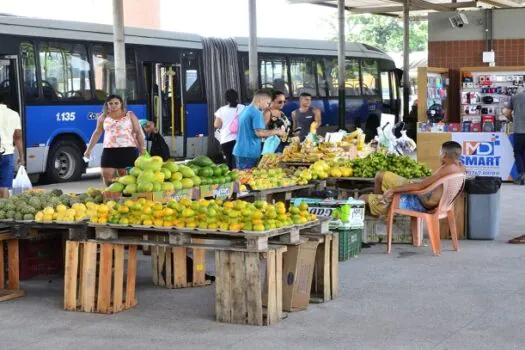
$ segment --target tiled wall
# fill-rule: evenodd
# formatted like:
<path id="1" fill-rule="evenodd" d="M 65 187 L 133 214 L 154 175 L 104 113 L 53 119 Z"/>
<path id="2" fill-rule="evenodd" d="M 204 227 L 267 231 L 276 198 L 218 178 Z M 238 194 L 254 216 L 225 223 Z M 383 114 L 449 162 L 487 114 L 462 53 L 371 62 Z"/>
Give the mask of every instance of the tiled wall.
<path id="1" fill-rule="evenodd" d="M 482 62 L 482 54 L 485 49 L 485 45 L 483 40 L 471 40 L 469 41 L 430 41 L 428 49 L 428 66 L 433 67 L 446 68 L 450 69 L 450 91 L 459 91 L 459 69 L 463 67 L 479 67 L 488 66 L 488 64 Z M 525 66 L 525 39 L 493 40 L 493 50 L 495 51 L 496 63 L 497 66 Z M 459 98 L 458 94 L 452 94 L 449 96 L 450 110 L 449 120 L 455 122 L 459 122 Z"/>
<path id="2" fill-rule="evenodd" d="M 433 41 L 429 42 L 428 65 L 434 67 L 445 67 L 451 69 L 458 69 L 461 67 L 471 67 L 488 66 L 482 62 L 482 54 L 485 49 L 484 41 L 480 40 L 475 40 L 471 41 Z M 493 49 L 496 54 L 496 66 L 516 66 L 525 65 L 525 39 L 509 39 L 505 40 L 493 40 Z"/>

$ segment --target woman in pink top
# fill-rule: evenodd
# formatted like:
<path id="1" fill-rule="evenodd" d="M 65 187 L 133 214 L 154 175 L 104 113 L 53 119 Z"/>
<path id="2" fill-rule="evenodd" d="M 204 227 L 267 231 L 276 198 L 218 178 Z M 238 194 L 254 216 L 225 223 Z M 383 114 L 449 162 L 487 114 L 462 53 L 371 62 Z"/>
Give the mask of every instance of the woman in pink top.
<path id="1" fill-rule="evenodd" d="M 144 136 L 137 118 L 133 112 L 124 110 L 123 99 L 117 95 L 110 95 L 106 100 L 104 106 L 104 111 L 97 121 L 97 125 L 85 153 L 85 157 L 90 158 L 92 150 L 104 131 L 103 151 L 101 160 L 102 174 L 105 185 L 111 184 L 117 171 L 119 176 L 126 175 L 126 168 L 133 166 L 138 154 L 144 154 Z"/>

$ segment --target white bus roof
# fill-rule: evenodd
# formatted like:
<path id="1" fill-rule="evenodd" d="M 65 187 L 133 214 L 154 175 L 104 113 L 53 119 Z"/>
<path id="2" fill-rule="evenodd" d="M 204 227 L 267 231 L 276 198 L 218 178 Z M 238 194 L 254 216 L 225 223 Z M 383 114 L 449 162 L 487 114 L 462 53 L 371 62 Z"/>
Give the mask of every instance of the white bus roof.
<path id="1" fill-rule="evenodd" d="M 6 34 L 20 36 L 57 38 L 73 40 L 112 42 L 113 38 L 113 28 L 109 25 L 79 22 L 53 20 L 24 17 L 0 15 L 0 34 Z M 201 36 L 194 34 L 146 29 L 130 27 L 126 27 L 125 34 L 125 41 L 129 44 L 159 46 L 195 49 L 202 49 Z M 305 54 L 314 55 L 337 55 L 337 42 L 333 41 L 258 38 L 258 47 L 260 52 L 267 53 Z M 346 46 L 346 56 L 376 58 L 392 60 L 390 56 L 380 50 L 364 44 L 348 42 Z M 234 38 L 238 44 L 239 51 L 248 52 L 248 38 Z"/>

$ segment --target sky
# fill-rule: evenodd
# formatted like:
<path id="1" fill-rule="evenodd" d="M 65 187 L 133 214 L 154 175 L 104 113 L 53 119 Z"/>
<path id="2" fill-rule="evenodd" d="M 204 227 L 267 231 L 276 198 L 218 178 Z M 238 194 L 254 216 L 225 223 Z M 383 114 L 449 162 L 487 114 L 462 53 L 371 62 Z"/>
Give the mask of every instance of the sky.
<path id="1" fill-rule="evenodd" d="M 161 0 L 161 29 L 172 31 L 193 33 L 205 36 L 226 37 L 241 36 L 248 36 L 248 0 Z M 258 36 L 263 37 L 314 39 L 326 40 L 334 37 L 335 33 L 329 22 L 332 18 L 335 24 L 335 9 L 309 4 L 290 5 L 286 0 L 257 0 Z M 0 12 L 22 16 L 110 24 L 112 20 L 112 0 L 0 0 Z M 145 5 L 149 0 L 144 0 Z"/>

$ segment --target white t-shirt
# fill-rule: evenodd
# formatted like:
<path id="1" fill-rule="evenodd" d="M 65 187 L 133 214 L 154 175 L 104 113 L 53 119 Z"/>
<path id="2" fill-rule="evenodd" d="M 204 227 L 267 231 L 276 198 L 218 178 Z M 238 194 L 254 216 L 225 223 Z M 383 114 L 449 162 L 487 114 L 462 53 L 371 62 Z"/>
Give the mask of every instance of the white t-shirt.
<path id="1" fill-rule="evenodd" d="M 244 105 L 238 104 L 236 108 L 231 107 L 228 105 L 220 107 L 216 112 L 215 115 L 216 118 L 220 118 L 222 122 L 222 127 L 219 129 L 220 133 L 220 144 L 223 144 L 232 141 L 236 140 L 238 134 L 230 132 L 230 126 L 236 116 L 238 116 L 245 107 Z"/>
<path id="2" fill-rule="evenodd" d="M 1 151 L 5 151 L 6 155 L 10 154 L 14 154 L 15 148 L 13 144 L 13 139 L 14 131 L 20 129 L 21 131 L 21 122 L 19 114 L 17 112 L 10 109 L 4 104 L 0 104 L 0 129 L 1 147 Z"/>

